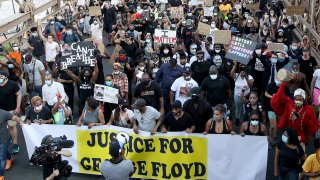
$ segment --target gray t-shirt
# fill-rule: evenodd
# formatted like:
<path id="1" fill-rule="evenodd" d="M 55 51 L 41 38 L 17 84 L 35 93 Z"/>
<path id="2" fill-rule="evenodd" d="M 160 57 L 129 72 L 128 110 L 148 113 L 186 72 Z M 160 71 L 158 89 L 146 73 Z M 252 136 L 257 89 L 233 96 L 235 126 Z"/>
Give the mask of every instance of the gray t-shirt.
<path id="1" fill-rule="evenodd" d="M 138 124 L 139 130 L 151 132 L 150 131 L 155 127 L 156 123 L 156 119 L 157 121 L 160 117 L 160 112 L 159 112 L 154 108 L 150 106 L 146 106 L 146 112 L 142 114 L 136 109 L 134 110 L 134 114 L 135 118 L 138 122 Z"/>
<path id="2" fill-rule="evenodd" d="M 100 170 L 101 174 L 107 179 L 105 180 L 129 180 L 129 174 L 130 174 L 135 171 L 132 163 L 130 160 L 122 160 L 120 163 L 116 164 L 114 164 L 109 161 L 105 161 L 101 163 Z"/>
<path id="3" fill-rule="evenodd" d="M 99 123 L 99 113 L 100 107 L 98 107 L 95 111 L 91 112 L 89 112 L 86 108 L 85 106 L 84 111 L 84 116 L 83 121 L 84 125 L 87 125 L 91 123 Z"/>
<path id="4" fill-rule="evenodd" d="M 32 82 L 33 82 L 33 67 L 35 66 L 35 72 L 34 76 L 35 78 L 35 86 L 40 86 L 42 85 L 42 81 L 40 71 L 41 71 L 45 69 L 43 63 L 41 61 L 37 60 L 35 60 L 35 65 L 33 64 L 33 63 L 28 64 L 24 64 L 24 72 L 27 72 L 28 73 L 29 81 Z"/>
<path id="5" fill-rule="evenodd" d="M 7 121 L 12 119 L 13 115 L 8 111 L 7 111 L 0 109 L 0 144 L 2 144 L 7 143 L 10 137 L 10 136 L 7 126 Z"/>

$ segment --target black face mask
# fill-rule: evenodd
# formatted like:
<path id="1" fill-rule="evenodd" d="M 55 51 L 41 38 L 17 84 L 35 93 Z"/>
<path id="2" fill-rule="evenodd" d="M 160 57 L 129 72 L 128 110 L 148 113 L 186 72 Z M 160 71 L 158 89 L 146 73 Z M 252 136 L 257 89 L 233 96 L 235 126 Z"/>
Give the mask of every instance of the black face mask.
<path id="1" fill-rule="evenodd" d="M 200 98 L 200 97 L 196 95 L 192 95 L 192 101 L 196 103 L 199 102 Z"/>
<path id="2" fill-rule="evenodd" d="M 90 81 L 91 80 L 91 76 L 90 75 L 86 75 L 82 78 L 86 81 Z"/>
<path id="3" fill-rule="evenodd" d="M 145 86 L 149 85 L 150 81 L 151 80 L 142 80 L 141 83 Z"/>

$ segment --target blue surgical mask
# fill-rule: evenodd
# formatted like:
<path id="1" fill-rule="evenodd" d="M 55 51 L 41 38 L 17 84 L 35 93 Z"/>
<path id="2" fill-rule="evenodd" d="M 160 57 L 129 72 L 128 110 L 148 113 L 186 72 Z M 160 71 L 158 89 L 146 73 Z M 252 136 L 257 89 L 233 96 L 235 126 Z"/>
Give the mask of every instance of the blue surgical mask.
<path id="1" fill-rule="evenodd" d="M 273 64 L 277 63 L 278 59 L 276 58 L 272 58 L 271 61 L 272 65 Z"/>
<path id="2" fill-rule="evenodd" d="M 106 83 L 105 81 L 106 86 L 110 86 L 108 87 L 112 86 L 112 82 L 111 81 L 107 81 Z"/>
<path id="3" fill-rule="evenodd" d="M 8 68 L 11 69 L 15 68 L 14 67 L 14 65 L 12 64 L 8 64 Z"/>
<path id="4" fill-rule="evenodd" d="M 276 78 L 275 82 L 277 86 L 281 85 L 281 81 L 277 79 Z"/>
<path id="5" fill-rule="evenodd" d="M 284 135 L 282 135 L 282 140 L 284 143 L 288 143 L 288 137 Z"/>
<path id="6" fill-rule="evenodd" d="M 257 126 L 259 123 L 259 121 L 254 119 L 253 118 L 250 122 L 252 126 Z"/>
<path id="7" fill-rule="evenodd" d="M 4 78 L 0 78 L 0 83 L 1 85 L 4 81 Z"/>

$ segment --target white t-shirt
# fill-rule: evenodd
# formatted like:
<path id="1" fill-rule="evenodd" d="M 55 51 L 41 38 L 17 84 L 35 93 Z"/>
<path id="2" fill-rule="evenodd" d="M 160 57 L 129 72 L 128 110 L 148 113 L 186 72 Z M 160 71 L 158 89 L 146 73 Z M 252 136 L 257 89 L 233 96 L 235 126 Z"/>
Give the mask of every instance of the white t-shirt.
<path id="1" fill-rule="evenodd" d="M 53 81 L 51 85 L 49 86 L 46 84 L 45 83 L 42 87 L 42 93 L 43 101 L 47 102 L 49 104 L 47 105 L 53 106 L 56 102 L 57 104 L 57 96 L 58 92 L 62 97 L 67 97 L 67 96 L 64 89 L 63 85 L 61 83 Z"/>
<path id="2" fill-rule="evenodd" d="M 156 123 L 156 119 L 157 121 L 160 117 L 160 112 L 159 112 L 154 108 L 150 106 L 146 106 L 146 112 L 142 114 L 141 114 L 139 110 L 135 109 L 134 112 L 134 116 L 138 123 L 139 130 L 151 132 L 150 131 L 155 127 Z"/>
<path id="3" fill-rule="evenodd" d="M 320 89 L 320 69 L 318 69 L 314 71 L 313 76 L 314 77 L 316 78 L 315 87 Z"/>
<path id="4" fill-rule="evenodd" d="M 115 123 L 117 126 L 124 127 L 128 127 L 128 124 L 125 118 L 125 116 L 121 116 L 121 115 L 120 113 L 120 118 L 119 122 Z M 134 115 L 133 111 L 129 109 L 125 109 L 125 111 L 128 117 L 131 119 L 135 116 Z M 115 111 L 114 109 L 112 112 L 112 115 L 114 115 Z"/>
<path id="5" fill-rule="evenodd" d="M 191 88 L 196 87 L 198 87 L 198 83 L 194 80 L 192 79 L 189 81 L 187 81 L 183 78 L 185 77 L 179 77 L 179 78 L 175 80 L 171 87 L 171 90 L 175 92 L 175 100 L 179 100 L 182 104 L 183 105 L 185 101 L 191 98 L 191 94 L 190 92 Z"/>
<path id="6" fill-rule="evenodd" d="M 235 75 L 237 79 L 235 81 L 235 95 L 240 96 L 241 94 L 241 92 L 243 88 L 243 86 L 247 86 L 248 87 L 244 93 L 244 95 L 247 95 L 250 91 L 249 85 L 248 84 L 245 78 L 242 79 L 240 75 L 238 74 L 240 73 L 236 73 Z M 250 74 L 248 77 L 249 80 L 253 80 L 253 78 Z"/>
<path id="7" fill-rule="evenodd" d="M 101 40 L 103 39 L 102 34 L 103 26 L 99 27 L 101 26 L 99 24 L 95 25 L 96 24 L 91 24 L 91 28 L 90 29 L 92 34 L 92 38 L 95 38 L 95 40 Z"/>
<path id="8" fill-rule="evenodd" d="M 197 61 L 197 57 L 196 56 L 192 56 L 190 59 L 189 63 L 191 66 L 193 62 Z"/>
<path id="9" fill-rule="evenodd" d="M 28 74 L 29 82 L 33 82 L 34 81 L 36 87 L 37 86 L 42 86 L 42 82 L 41 73 L 39 73 L 45 69 L 45 68 L 43 64 L 40 60 L 35 60 L 34 63 L 26 64 L 22 65 L 24 66 L 24 72 L 27 72 Z M 34 80 L 33 78 L 33 71 L 34 73 Z M 34 68 L 35 66 L 35 70 L 34 72 Z"/>
<path id="10" fill-rule="evenodd" d="M 45 45 L 45 50 L 46 60 L 47 62 L 51 62 L 55 61 L 55 58 L 57 54 L 57 47 L 59 46 L 58 43 L 54 42 L 54 41 L 51 43 L 50 43 L 47 41 Z"/>

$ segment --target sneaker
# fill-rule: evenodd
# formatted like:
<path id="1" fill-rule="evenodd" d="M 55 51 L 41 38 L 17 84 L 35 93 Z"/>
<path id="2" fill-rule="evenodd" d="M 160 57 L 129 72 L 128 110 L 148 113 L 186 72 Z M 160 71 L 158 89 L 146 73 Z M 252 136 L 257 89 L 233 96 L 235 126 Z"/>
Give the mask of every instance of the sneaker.
<path id="1" fill-rule="evenodd" d="M 6 165 L 5 170 L 9 170 L 11 168 L 13 159 L 11 156 L 11 158 L 6 160 Z M 0 178 L 0 180 L 1 180 L 1 179 Z"/>
<path id="2" fill-rule="evenodd" d="M 18 154 L 19 152 L 19 148 L 20 150 L 19 145 L 15 144 L 14 145 L 13 143 L 12 150 L 12 154 Z"/>

